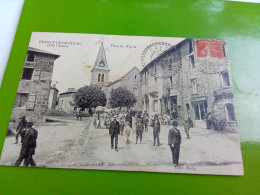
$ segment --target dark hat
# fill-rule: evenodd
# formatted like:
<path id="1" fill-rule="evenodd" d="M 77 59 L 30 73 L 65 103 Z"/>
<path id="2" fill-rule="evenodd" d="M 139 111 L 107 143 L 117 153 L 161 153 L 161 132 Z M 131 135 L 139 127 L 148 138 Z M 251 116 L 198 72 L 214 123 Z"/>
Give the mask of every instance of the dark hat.
<path id="1" fill-rule="evenodd" d="M 31 126 L 30 127 L 34 125 L 34 123 L 33 122 L 29 122 L 28 121 L 27 126 Z"/>
<path id="2" fill-rule="evenodd" d="M 178 126 L 178 122 L 177 121 L 173 121 L 172 124 L 174 126 Z"/>
<path id="3" fill-rule="evenodd" d="M 18 119 L 23 119 L 23 120 L 27 117 L 23 116 Z"/>

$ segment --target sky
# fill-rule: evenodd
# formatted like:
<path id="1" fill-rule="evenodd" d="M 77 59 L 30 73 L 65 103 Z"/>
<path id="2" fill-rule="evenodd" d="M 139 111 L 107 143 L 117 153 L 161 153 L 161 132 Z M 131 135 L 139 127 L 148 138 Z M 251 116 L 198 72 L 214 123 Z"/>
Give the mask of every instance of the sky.
<path id="1" fill-rule="evenodd" d="M 54 53 L 61 56 L 54 62 L 53 76 L 52 79 L 52 84 L 55 84 L 60 93 L 67 91 L 70 88 L 79 88 L 90 84 L 91 78 L 91 69 L 93 68 L 100 46 L 103 40 L 108 66 L 110 70 L 110 76 L 109 81 L 114 81 L 122 76 L 135 66 L 140 70 L 149 62 L 171 46 L 173 46 L 185 39 L 183 38 L 155 37 L 143 36 L 130 36 L 108 35 L 89 34 L 67 33 L 57 33 L 33 32 L 31 38 L 29 46 L 49 52 Z M 148 46 L 149 50 L 145 50 Z M 144 56 L 143 60 L 142 62 L 142 56 Z"/>

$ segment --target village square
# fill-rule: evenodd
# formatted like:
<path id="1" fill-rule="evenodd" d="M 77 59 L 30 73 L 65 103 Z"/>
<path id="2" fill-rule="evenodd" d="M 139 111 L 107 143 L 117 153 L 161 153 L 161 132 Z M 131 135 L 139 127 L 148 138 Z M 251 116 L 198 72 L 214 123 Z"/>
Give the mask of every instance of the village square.
<path id="1" fill-rule="evenodd" d="M 141 69 L 134 66 L 129 70 L 122 69 L 122 76 L 118 79 L 111 81 L 109 63 L 107 59 L 104 45 L 106 40 L 102 40 L 95 62 L 91 71 L 91 83 L 80 88 L 69 88 L 64 92 L 60 93 L 56 85 L 52 82 L 53 66 L 60 55 L 35 48 L 29 46 L 11 117 L 8 130 L 0 161 L 2 165 L 31 166 L 55 168 L 99 169 L 110 170 L 162 172 L 209 174 L 233 174 L 243 170 L 234 104 L 232 83 L 226 42 L 222 40 L 192 39 L 184 39 L 177 44 L 166 49 L 155 57 Z"/>

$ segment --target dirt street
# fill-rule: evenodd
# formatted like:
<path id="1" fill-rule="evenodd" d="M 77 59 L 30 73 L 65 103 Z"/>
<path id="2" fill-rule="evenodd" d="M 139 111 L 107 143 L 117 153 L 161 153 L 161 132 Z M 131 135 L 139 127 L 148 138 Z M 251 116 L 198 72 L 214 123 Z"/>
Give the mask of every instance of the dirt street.
<path id="1" fill-rule="evenodd" d="M 238 136 L 236 133 L 218 132 L 212 130 L 193 128 L 190 131 L 191 139 L 187 139 L 183 128 L 179 127 L 181 132 L 182 140 L 180 155 L 180 166 L 175 168 L 172 163 L 170 147 L 167 145 L 168 139 L 168 131 L 171 126 L 162 126 L 160 136 L 161 146 L 153 146 L 153 140 L 152 129 L 150 126 L 148 132 L 143 132 L 143 143 L 135 144 L 135 134 L 134 129 L 130 135 L 131 144 L 126 144 L 126 135 L 119 135 L 118 152 L 111 148 L 110 143 L 110 137 L 108 133 L 108 129 L 95 129 L 92 124 L 92 119 L 89 118 L 79 122 L 74 119 L 61 119 L 61 122 L 48 123 L 48 126 L 35 126 L 39 133 L 35 159 L 37 166 L 41 167 L 64 168 L 94 169 L 125 170 L 164 172 L 174 172 L 202 174 L 208 172 L 215 174 L 221 174 L 224 169 L 226 174 L 231 173 L 231 169 L 241 170 L 243 165 L 239 163 L 241 157 L 239 144 L 235 141 Z M 1 164 L 6 165 L 13 165 L 19 155 L 21 144 L 14 144 L 15 137 L 8 137 L 5 142 L 6 146 L 2 153 Z"/>

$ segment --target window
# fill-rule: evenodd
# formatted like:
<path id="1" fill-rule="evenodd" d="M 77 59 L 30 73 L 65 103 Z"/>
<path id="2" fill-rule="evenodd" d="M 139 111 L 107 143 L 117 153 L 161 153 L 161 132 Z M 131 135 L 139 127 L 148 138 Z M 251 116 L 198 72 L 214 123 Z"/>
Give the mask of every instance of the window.
<path id="1" fill-rule="evenodd" d="M 100 66 L 103 67 L 104 67 L 104 62 L 102 62 L 104 61 L 100 62 Z"/>
<path id="2" fill-rule="evenodd" d="M 153 100 L 153 110 L 154 112 L 158 112 L 158 100 Z"/>
<path id="3" fill-rule="evenodd" d="M 205 101 L 201 101 L 203 102 L 198 102 L 193 104 L 193 107 L 195 116 L 195 120 L 203 120 L 205 116 L 205 115 L 207 112 L 207 102 Z"/>
<path id="4" fill-rule="evenodd" d="M 172 58 L 170 56 L 169 61 L 169 65 L 173 64 L 172 63 Z"/>
<path id="5" fill-rule="evenodd" d="M 34 94 L 30 94 L 29 97 L 27 108 L 28 109 L 33 110 L 35 106 L 36 99 L 36 95 Z"/>
<path id="6" fill-rule="evenodd" d="M 173 87 L 172 78 L 172 76 L 169 77 L 170 87 Z"/>
<path id="7" fill-rule="evenodd" d="M 235 117 L 233 104 L 229 103 L 225 105 L 228 115 L 228 119 L 231 121 L 235 121 L 236 120 Z"/>
<path id="8" fill-rule="evenodd" d="M 137 88 L 135 87 L 134 86 L 133 91 L 134 95 L 137 96 Z"/>
<path id="9" fill-rule="evenodd" d="M 189 54 L 193 52 L 192 40 L 190 40 L 188 41 L 189 45 Z"/>
<path id="10" fill-rule="evenodd" d="M 23 70 L 21 79 L 24 80 L 31 80 L 32 78 L 33 73 L 34 69 L 32 68 L 24 68 Z"/>
<path id="11" fill-rule="evenodd" d="M 222 86 L 226 87 L 231 85 L 230 84 L 229 76 L 228 72 L 224 72 L 221 74 L 222 80 Z"/>
<path id="12" fill-rule="evenodd" d="M 136 74 L 135 76 L 135 80 L 137 78 Z"/>
<path id="13" fill-rule="evenodd" d="M 186 108 L 188 116 L 189 118 L 190 116 L 190 107 L 189 103 L 186 104 Z"/>
<path id="14" fill-rule="evenodd" d="M 27 56 L 27 61 L 30 62 L 34 62 L 35 56 L 35 54 L 31 53 L 30 52 Z"/>
<path id="15" fill-rule="evenodd" d="M 98 77 L 98 82 L 101 82 L 101 74 L 99 72 Z"/>
<path id="16" fill-rule="evenodd" d="M 104 82 L 104 74 L 102 74 L 102 77 L 101 82 Z"/>
<path id="17" fill-rule="evenodd" d="M 194 69 L 195 67 L 194 55 L 190 55 L 192 56 L 189 56 L 190 65 L 191 69 Z"/>
<path id="18" fill-rule="evenodd" d="M 197 93 L 197 80 L 196 79 L 192 79 L 191 82 L 192 88 L 192 92 L 193 94 Z"/>
<path id="19" fill-rule="evenodd" d="M 17 93 L 14 105 L 14 107 L 24 107 L 26 104 L 27 103 L 29 94 L 25 93 Z"/>

